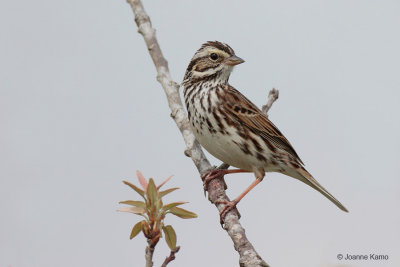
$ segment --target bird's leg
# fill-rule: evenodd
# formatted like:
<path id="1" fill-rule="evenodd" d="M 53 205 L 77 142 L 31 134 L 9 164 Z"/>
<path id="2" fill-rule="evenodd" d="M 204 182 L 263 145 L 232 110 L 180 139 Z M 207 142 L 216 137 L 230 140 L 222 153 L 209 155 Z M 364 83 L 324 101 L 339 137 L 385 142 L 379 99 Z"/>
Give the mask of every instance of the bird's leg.
<path id="1" fill-rule="evenodd" d="M 239 169 L 233 169 L 229 170 L 225 169 L 216 169 L 207 173 L 202 177 L 203 183 L 204 192 L 207 191 L 209 182 L 214 179 L 221 179 L 224 183 L 224 189 L 227 189 L 227 186 L 224 179 L 224 175 L 233 173 L 237 173 L 250 172 L 245 170 Z"/>
<path id="2" fill-rule="evenodd" d="M 236 198 L 232 201 L 219 201 L 216 203 L 221 204 L 225 204 L 225 206 L 221 212 L 220 213 L 220 221 L 221 225 L 223 224 L 226 214 L 234 208 L 236 208 L 236 206 L 244 196 L 248 193 L 258 184 L 263 180 L 263 177 L 259 178 L 257 178 L 247 189 Z M 239 214 L 239 218 L 240 218 L 240 214 L 238 213 Z"/>

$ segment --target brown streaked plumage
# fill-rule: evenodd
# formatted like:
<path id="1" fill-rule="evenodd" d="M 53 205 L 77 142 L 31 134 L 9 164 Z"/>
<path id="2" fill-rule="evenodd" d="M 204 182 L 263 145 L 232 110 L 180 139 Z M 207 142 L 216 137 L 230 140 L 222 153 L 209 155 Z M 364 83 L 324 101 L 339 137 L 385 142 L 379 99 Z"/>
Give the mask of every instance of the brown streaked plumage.
<path id="1" fill-rule="evenodd" d="M 262 180 L 266 172 L 279 172 L 297 179 L 309 185 L 324 195 L 342 210 L 347 212 L 346 208 L 313 178 L 306 170 L 302 161 L 288 140 L 260 109 L 227 82 L 234 66 L 245 61 L 236 56 L 232 48 L 226 44 L 216 41 L 205 43 L 195 54 L 188 66 L 183 82 L 185 102 L 188 112 L 189 119 L 195 135 L 202 146 L 214 156 L 224 162 L 240 169 L 236 170 L 213 171 L 207 176 L 206 180 L 210 180 L 222 174 L 241 172 L 253 172 L 257 179 L 241 195 L 228 205 L 228 209 L 233 207 L 255 186 Z"/>

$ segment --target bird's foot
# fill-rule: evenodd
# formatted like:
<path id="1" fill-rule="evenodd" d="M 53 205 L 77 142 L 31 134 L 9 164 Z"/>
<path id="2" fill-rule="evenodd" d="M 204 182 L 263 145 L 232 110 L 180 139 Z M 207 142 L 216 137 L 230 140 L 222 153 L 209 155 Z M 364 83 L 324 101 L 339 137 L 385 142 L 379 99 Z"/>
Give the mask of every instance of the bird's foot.
<path id="1" fill-rule="evenodd" d="M 215 179 L 220 179 L 223 181 L 225 191 L 227 188 L 227 186 L 224 179 L 224 175 L 226 174 L 226 170 L 222 169 L 216 169 L 209 172 L 202 176 L 204 193 L 208 190 L 208 186 L 211 181 Z"/>
<path id="2" fill-rule="evenodd" d="M 223 204 L 225 205 L 221 212 L 220 213 L 220 222 L 221 226 L 224 224 L 225 218 L 228 212 L 229 212 L 234 209 L 236 209 L 235 210 L 237 214 L 239 219 L 240 219 L 241 216 L 236 206 L 239 202 L 238 200 L 234 200 L 232 201 L 216 201 L 216 204 Z"/>

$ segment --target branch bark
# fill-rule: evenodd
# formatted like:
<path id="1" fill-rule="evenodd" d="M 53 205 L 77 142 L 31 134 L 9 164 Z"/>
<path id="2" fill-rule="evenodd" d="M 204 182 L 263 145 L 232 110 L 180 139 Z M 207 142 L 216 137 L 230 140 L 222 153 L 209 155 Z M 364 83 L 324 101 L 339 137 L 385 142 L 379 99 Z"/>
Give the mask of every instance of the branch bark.
<path id="1" fill-rule="evenodd" d="M 210 163 L 204 154 L 200 145 L 195 138 L 191 128 L 179 94 L 179 85 L 175 82 L 171 78 L 167 62 L 163 55 L 155 35 L 155 30 L 152 26 L 150 19 L 145 10 L 140 0 L 127 0 L 133 11 L 138 29 L 138 31 L 143 37 L 149 52 L 157 71 L 157 79 L 163 88 L 167 98 L 168 104 L 171 110 L 171 116 L 174 120 L 181 133 L 186 145 L 185 154 L 190 157 L 197 168 L 201 177 L 214 168 Z M 226 214 L 224 228 L 233 241 L 235 249 L 239 252 L 239 263 L 241 267 L 268 267 L 267 263 L 258 255 L 250 241 L 246 238 L 245 230 L 239 222 L 239 216 L 234 208 Z M 224 188 L 224 182 L 218 178 L 210 181 L 208 188 L 208 198 L 217 208 L 221 212 L 225 206 L 224 201 L 229 201 Z M 271 105 L 276 99 L 271 101 Z"/>
<path id="2" fill-rule="evenodd" d="M 146 246 L 145 253 L 146 267 L 153 267 L 153 263 L 152 259 L 153 259 L 154 248 L 155 247 L 151 246 L 150 242 L 148 242 L 149 244 L 150 245 Z"/>
<path id="3" fill-rule="evenodd" d="M 180 246 L 177 246 L 175 249 L 171 250 L 170 255 L 167 257 L 166 258 L 162 265 L 161 266 L 161 267 L 165 267 L 167 266 L 169 262 L 173 261 L 175 258 L 175 254 L 180 250 Z"/>
<path id="4" fill-rule="evenodd" d="M 267 104 L 262 106 L 262 110 L 264 114 L 269 115 L 267 114 L 270 109 L 271 108 L 273 103 L 279 98 L 279 91 L 277 89 L 273 88 L 270 92 L 269 91 Z"/>

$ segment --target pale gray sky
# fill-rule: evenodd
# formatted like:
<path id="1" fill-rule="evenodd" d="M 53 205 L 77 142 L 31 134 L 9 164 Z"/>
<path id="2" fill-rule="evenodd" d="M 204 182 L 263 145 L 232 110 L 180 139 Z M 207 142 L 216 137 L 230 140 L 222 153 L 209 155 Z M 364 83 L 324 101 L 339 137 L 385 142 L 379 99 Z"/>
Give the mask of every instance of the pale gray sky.
<path id="1" fill-rule="evenodd" d="M 171 266 L 238 266 L 238 257 L 228 236 L 219 226 L 217 210 L 203 197 L 202 184 L 191 161 L 183 155 L 184 143 L 169 113 L 164 94 L 155 79 L 156 73 L 142 39 L 138 34 L 129 5 L 124 1 L 60 1 L 41 0 L 37 1 L 1 1 L 0 6 L 0 210 L 0 267 L 144 266 L 144 237 L 129 240 L 130 229 L 140 217 L 116 212 L 118 201 L 139 198 L 121 180 L 137 181 L 135 175 L 137 169 L 159 181 L 171 174 L 176 175 L 168 185 L 182 188 L 168 199 L 191 201 L 185 206 L 199 215 L 194 221 L 168 217 L 166 222 L 174 225 L 182 248 Z M 400 139 L 399 106 L 400 70 L 399 1 L 293 1 L 260 1 L 246 4 L 242 1 L 211 1 L 145 0 L 144 4 L 151 17 L 174 79 L 180 83 L 191 57 L 203 42 L 214 39 L 226 42 L 247 62 L 237 67 L 231 77 L 231 84 L 260 106 L 265 103 L 268 90 L 273 87 L 280 89 L 280 97 L 271 110 L 270 117 L 292 143 L 312 174 L 351 211 L 345 214 L 314 190 L 295 180 L 279 174 L 271 174 L 239 204 L 246 233 L 264 259 L 274 267 L 301 266 L 400 266 L 400 218 L 398 205 L 400 201 Z M 228 195 L 234 197 L 254 180 L 251 174 L 227 176 Z M 389 261 L 340 261 L 336 259 L 338 253 L 389 255 Z M 155 252 L 155 266 L 159 266 L 169 251 L 163 240 Z M 215 165 L 219 160 L 210 158 Z"/>

